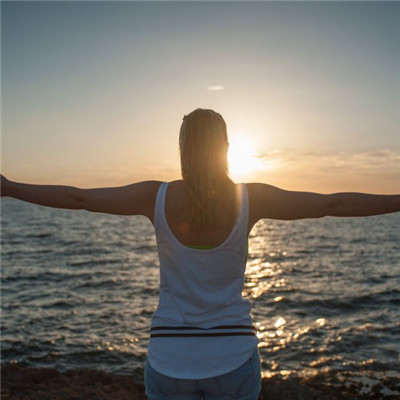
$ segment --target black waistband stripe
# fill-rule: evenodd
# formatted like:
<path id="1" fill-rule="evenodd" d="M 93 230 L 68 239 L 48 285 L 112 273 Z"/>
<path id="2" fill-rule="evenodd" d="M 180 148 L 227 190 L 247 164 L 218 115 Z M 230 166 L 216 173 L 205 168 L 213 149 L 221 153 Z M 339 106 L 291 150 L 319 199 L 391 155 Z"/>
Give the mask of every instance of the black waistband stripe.
<path id="1" fill-rule="evenodd" d="M 249 329 L 253 330 L 257 329 L 254 326 L 250 325 L 221 325 L 223 326 L 218 326 L 207 328 L 196 327 L 180 326 L 175 327 L 171 326 L 161 326 L 151 327 L 151 331 L 160 330 L 203 330 L 224 329 Z"/>
<path id="2" fill-rule="evenodd" d="M 173 327 L 171 326 L 161 326 L 151 327 L 150 338 L 159 337 L 194 337 L 217 336 L 235 336 L 256 335 L 256 328 L 251 325 L 222 325 L 209 328 L 182 326 Z M 201 331 L 203 332 L 187 332 L 183 333 L 179 332 L 169 333 L 152 333 L 155 331 L 184 331 L 182 330 Z M 213 332 L 213 330 L 248 330 L 243 332 L 239 332 L 235 331 L 227 332 Z"/>
<path id="3" fill-rule="evenodd" d="M 150 334 L 151 339 L 152 338 L 159 337 L 198 337 L 217 336 L 245 336 L 249 335 L 256 336 L 255 332 L 211 332 L 209 333 L 164 333 Z"/>

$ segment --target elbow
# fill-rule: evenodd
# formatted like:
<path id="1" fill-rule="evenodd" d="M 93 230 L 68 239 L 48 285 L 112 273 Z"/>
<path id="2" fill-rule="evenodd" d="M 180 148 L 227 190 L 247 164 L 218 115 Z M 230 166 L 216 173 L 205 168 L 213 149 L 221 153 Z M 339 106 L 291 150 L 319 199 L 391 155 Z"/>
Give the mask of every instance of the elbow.
<path id="1" fill-rule="evenodd" d="M 341 203 L 340 201 L 335 194 L 331 194 L 333 195 L 327 195 L 327 199 L 326 204 L 324 208 L 324 215 L 322 216 L 340 216 L 340 207 Z"/>
<path id="2" fill-rule="evenodd" d="M 84 191 L 82 189 L 74 188 L 69 197 L 70 197 L 71 209 L 83 210 L 87 210 L 88 206 L 86 199 L 84 195 Z"/>

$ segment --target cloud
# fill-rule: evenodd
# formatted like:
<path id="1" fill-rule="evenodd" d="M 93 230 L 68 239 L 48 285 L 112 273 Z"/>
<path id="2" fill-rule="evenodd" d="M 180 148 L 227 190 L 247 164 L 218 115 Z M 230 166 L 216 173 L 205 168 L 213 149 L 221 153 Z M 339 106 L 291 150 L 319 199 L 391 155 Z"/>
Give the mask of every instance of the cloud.
<path id="1" fill-rule="evenodd" d="M 226 88 L 222 85 L 211 85 L 213 86 L 209 86 L 208 85 L 207 90 L 212 91 L 221 91 L 225 89 Z"/>
<path id="2" fill-rule="evenodd" d="M 375 149 L 375 150 L 359 152 L 350 151 L 330 152 L 300 151 L 278 150 L 273 151 L 259 155 L 259 157 L 266 162 L 274 161 L 278 167 L 283 170 L 300 171 L 308 170 L 314 173 L 333 174 L 341 172 L 362 173 L 382 173 L 387 172 L 400 174 L 400 150 L 392 149 Z"/>

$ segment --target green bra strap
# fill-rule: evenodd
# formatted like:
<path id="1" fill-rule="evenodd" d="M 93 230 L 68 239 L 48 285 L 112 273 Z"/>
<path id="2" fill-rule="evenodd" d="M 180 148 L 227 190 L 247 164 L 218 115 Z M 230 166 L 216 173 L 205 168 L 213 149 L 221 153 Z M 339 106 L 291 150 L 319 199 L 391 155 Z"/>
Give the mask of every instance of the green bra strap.
<path id="1" fill-rule="evenodd" d="M 216 247 L 214 246 L 196 245 L 195 245 L 187 245 L 187 247 L 195 249 L 212 249 Z M 248 254 L 248 239 L 246 243 L 246 248 L 245 261 L 247 260 Z"/>
<path id="2" fill-rule="evenodd" d="M 211 249 L 215 248 L 215 246 L 211 246 L 197 245 L 187 245 L 187 247 L 195 249 Z"/>

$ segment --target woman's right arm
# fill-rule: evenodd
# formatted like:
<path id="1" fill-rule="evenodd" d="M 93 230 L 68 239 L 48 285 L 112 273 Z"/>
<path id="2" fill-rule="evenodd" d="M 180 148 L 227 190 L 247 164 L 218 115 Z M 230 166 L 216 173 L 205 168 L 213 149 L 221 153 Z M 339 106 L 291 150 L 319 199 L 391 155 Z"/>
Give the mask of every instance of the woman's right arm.
<path id="1" fill-rule="evenodd" d="M 396 212 L 400 211 L 400 195 L 381 195 L 361 193 L 344 193 L 322 194 L 310 192 L 294 191 L 284 190 L 270 185 L 259 183 L 252 183 L 248 185 L 250 200 L 250 210 L 254 222 L 264 218 L 271 219 L 291 220 L 307 218 L 318 218 L 326 216 L 345 217 L 350 217 L 369 216 Z"/>
<path id="2" fill-rule="evenodd" d="M 68 209 L 83 209 L 94 212 L 122 215 L 145 215 L 151 220 L 153 219 L 155 195 L 159 186 L 160 182 L 154 181 L 147 181 L 119 187 L 84 189 L 69 186 L 55 185 L 40 185 L 21 183 L 10 181 L 1 174 L 1 196 L 9 196 L 14 198 L 43 206 Z"/>

